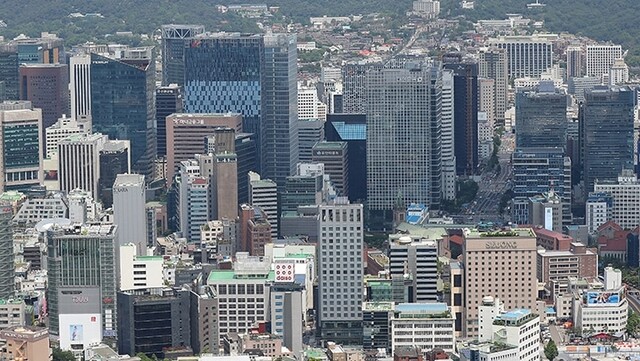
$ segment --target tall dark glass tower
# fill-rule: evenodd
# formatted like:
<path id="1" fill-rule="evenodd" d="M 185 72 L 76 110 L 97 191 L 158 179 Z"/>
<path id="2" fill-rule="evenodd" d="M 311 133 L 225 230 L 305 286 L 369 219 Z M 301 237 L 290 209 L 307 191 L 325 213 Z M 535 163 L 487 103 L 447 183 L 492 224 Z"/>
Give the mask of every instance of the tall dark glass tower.
<path id="1" fill-rule="evenodd" d="M 635 91 L 629 87 L 598 87 L 585 92 L 585 102 L 581 105 L 580 112 L 581 143 L 583 149 L 581 159 L 583 167 L 583 178 L 586 192 L 591 192 L 596 179 L 600 181 L 616 180 L 622 169 L 633 169 L 634 163 L 634 119 Z"/>
<path id="2" fill-rule="evenodd" d="M 516 145 L 518 148 L 525 147 L 558 147 L 564 149 L 566 145 L 567 125 L 568 124 L 566 115 L 567 101 L 567 95 L 562 91 L 554 87 L 553 83 L 542 82 L 535 91 L 522 91 L 517 93 L 516 98 L 516 117 L 517 121 L 516 130 Z"/>
<path id="3" fill-rule="evenodd" d="M 156 95 L 155 99 L 156 103 L 156 130 L 157 152 L 157 157 L 165 157 L 167 153 L 166 134 L 166 117 L 174 113 L 181 113 L 183 108 L 182 103 L 182 88 L 175 84 L 164 86 L 156 88 Z"/>
<path id="4" fill-rule="evenodd" d="M 155 62 L 152 47 L 127 49 L 121 58 L 117 59 L 91 53 L 91 89 L 93 130 L 108 135 L 110 139 L 131 140 L 131 162 L 133 171 L 145 175 L 147 179 L 154 179 L 153 174 L 154 170 L 153 163 L 156 154 L 155 105 L 154 101 L 155 85 Z"/>
<path id="5" fill-rule="evenodd" d="M 196 36 L 204 33 L 204 26 L 200 25 L 164 25 L 161 27 L 162 47 L 163 60 L 162 65 L 162 85 L 168 85 L 172 84 L 183 85 L 184 81 L 184 54 L 185 46 Z"/>

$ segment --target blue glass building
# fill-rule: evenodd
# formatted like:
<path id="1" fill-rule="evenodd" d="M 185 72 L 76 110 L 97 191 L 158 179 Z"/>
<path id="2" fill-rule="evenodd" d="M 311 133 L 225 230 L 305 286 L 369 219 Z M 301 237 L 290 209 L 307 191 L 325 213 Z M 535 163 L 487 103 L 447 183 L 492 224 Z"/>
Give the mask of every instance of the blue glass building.
<path id="1" fill-rule="evenodd" d="M 339 141 L 347 143 L 348 170 L 349 176 L 348 180 L 349 198 L 351 202 L 363 201 L 367 199 L 366 174 L 367 165 L 366 154 L 366 141 L 367 127 L 365 114 L 328 114 L 325 124 L 325 137 L 327 141 Z"/>

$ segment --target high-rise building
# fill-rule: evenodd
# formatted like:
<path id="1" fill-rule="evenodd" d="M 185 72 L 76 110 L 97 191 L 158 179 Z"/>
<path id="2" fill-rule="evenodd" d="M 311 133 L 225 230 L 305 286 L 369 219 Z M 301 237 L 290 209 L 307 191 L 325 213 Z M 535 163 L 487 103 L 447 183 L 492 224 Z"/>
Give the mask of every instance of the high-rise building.
<path id="1" fill-rule="evenodd" d="M 619 175 L 616 181 L 609 181 L 605 180 L 601 181 L 597 179 L 594 184 L 594 193 L 599 194 L 605 194 L 609 196 L 611 201 L 611 205 L 608 213 L 606 204 L 601 209 L 602 213 L 611 215 L 606 221 L 612 220 L 624 229 L 635 229 L 640 223 L 640 183 L 632 169 L 623 169 Z"/>
<path id="2" fill-rule="evenodd" d="M 98 133 L 94 134 L 80 134 L 71 136 L 58 143 L 58 165 L 60 186 L 60 190 L 67 192 L 78 188 L 88 192 L 97 200 L 99 196 L 100 164 L 100 153 L 108 139 L 106 135 Z"/>
<path id="3" fill-rule="evenodd" d="M 453 76 L 454 92 L 453 96 L 454 104 L 453 112 L 454 118 L 454 147 L 456 162 L 456 172 L 460 175 L 472 175 L 476 172 L 476 168 L 478 164 L 478 78 L 478 65 L 469 63 L 451 63 L 444 64 L 444 68 L 453 71 Z"/>
<path id="4" fill-rule="evenodd" d="M 584 102 L 585 98 L 585 92 L 591 90 L 597 86 L 601 84 L 601 79 L 594 77 L 583 76 L 581 77 L 576 77 L 568 79 L 567 89 L 568 93 L 574 96 L 576 101 L 578 104 Z"/>
<path id="5" fill-rule="evenodd" d="M 153 47 L 122 49 L 119 59 L 112 55 L 107 56 L 91 53 L 90 79 L 92 130 L 108 135 L 112 139 L 130 140 L 131 144 L 131 157 L 133 171 L 143 174 L 151 181 L 154 174 L 153 161 L 156 155 L 155 128 L 155 59 Z"/>
<path id="6" fill-rule="evenodd" d="M 312 86 L 302 86 L 300 83 L 298 87 L 297 98 L 298 120 L 307 120 L 318 119 L 322 121 L 326 120 L 326 107 L 318 98 L 318 90 Z"/>
<path id="7" fill-rule="evenodd" d="M 391 210 L 400 193 L 405 202 L 423 203 L 432 206 L 439 206 L 441 198 L 441 107 L 442 75 L 438 69 L 424 64 L 413 64 L 407 63 L 404 68 L 380 68 L 367 72 L 366 86 L 368 102 L 367 107 L 367 175 L 368 205 L 370 209 L 378 211 Z M 394 151 L 389 153 L 389 147 L 394 147 Z"/>
<path id="8" fill-rule="evenodd" d="M 585 74 L 584 58 L 584 54 L 582 46 L 569 46 L 566 51 L 566 78 L 568 79 L 576 77 L 581 77 Z"/>
<path id="9" fill-rule="evenodd" d="M 91 56 L 88 54 L 78 54 L 70 57 L 69 63 L 70 113 L 71 117 L 86 128 L 91 129 L 91 96 Z"/>
<path id="10" fill-rule="evenodd" d="M 42 113 L 40 109 L 33 108 L 30 101 L 5 101 L 0 104 L 0 127 L 2 131 L 2 143 L 0 155 L 0 175 L 0 191 L 25 189 L 43 184 L 43 150 Z"/>
<path id="11" fill-rule="evenodd" d="M 176 25 L 173 24 L 161 26 L 162 51 L 163 58 L 162 75 L 162 84 L 165 86 L 173 84 L 183 85 L 185 72 L 184 57 L 185 47 L 197 36 L 204 33 L 204 26 L 200 25 Z"/>
<path id="12" fill-rule="evenodd" d="M 237 132 L 242 132 L 242 118 L 240 114 L 234 113 L 228 113 L 224 114 L 172 114 L 166 118 L 167 161 L 167 180 L 170 185 L 173 181 L 173 177 L 179 166 L 180 162 L 193 158 L 195 154 L 201 154 L 205 152 L 207 145 L 205 141 L 207 136 L 213 135 L 216 128 L 224 127 L 233 129 Z"/>
<path id="13" fill-rule="evenodd" d="M 409 296 L 412 301 L 420 303 L 438 301 L 437 292 L 438 274 L 437 267 L 438 249 L 436 241 L 418 238 L 413 238 L 410 236 L 404 236 L 390 242 L 389 251 L 389 270 L 391 275 L 404 276 L 408 274 L 413 283 L 413 294 Z"/>
<path id="14" fill-rule="evenodd" d="M 315 144 L 323 140 L 324 138 L 324 121 L 316 118 L 317 119 L 307 119 L 298 121 L 298 128 L 299 158 L 299 162 L 304 163 L 312 162 L 312 150 Z"/>
<path id="15" fill-rule="evenodd" d="M 358 64 L 347 64 L 342 67 L 343 87 L 343 107 L 342 112 L 348 114 L 365 114 L 367 110 L 366 74 L 369 70 L 381 67 L 381 64 L 371 64 L 362 63 Z"/>
<path id="16" fill-rule="evenodd" d="M 47 302 L 49 314 L 49 332 L 60 337 L 60 347 L 66 350 L 73 349 L 77 350 L 102 341 L 103 337 L 116 337 L 116 292 L 117 288 L 116 269 L 116 257 L 117 225 L 95 225 L 87 226 L 76 224 L 62 227 L 56 225 L 49 229 L 47 234 L 48 250 L 47 256 L 48 272 Z"/>
<path id="17" fill-rule="evenodd" d="M 213 173 L 211 177 L 211 189 L 212 201 L 210 205 L 211 211 L 211 219 L 235 219 L 238 215 L 238 191 L 237 154 L 230 152 L 221 152 L 213 155 Z M 232 133 L 232 145 L 235 141 L 235 137 Z"/>
<path id="18" fill-rule="evenodd" d="M 521 91 L 516 94 L 516 147 L 557 147 L 565 149 L 567 140 L 567 95 L 561 90 L 554 87 L 552 83 L 543 81 L 534 91 Z"/>
<path id="19" fill-rule="evenodd" d="M 603 193 L 590 193 L 585 202 L 585 222 L 589 234 L 594 234 L 599 228 L 603 224 L 612 219 L 613 199 L 611 195 Z"/>
<path id="20" fill-rule="evenodd" d="M 297 106 L 297 41 L 295 35 L 287 34 L 268 34 L 264 35 L 265 68 L 262 91 L 265 107 L 262 122 L 263 126 L 260 140 L 261 174 L 266 178 L 272 179 L 282 190 L 287 176 L 294 174 L 299 157 Z"/>
<path id="21" fill-rule="evenodd" d="M 441 139 L 442 177 L 442 193 L 443 199 L 450 200 L 455 200 L 457 189 L 456 182 L 457 178 L 456 171 L 455 143 L 454 126 L 454 75 L 452 70 L 445 69 L 442 73 L 442 96 L 441 119 Z"/>
<path id="22" fill-rule="evenodd" d="M 296 212 L 299 206 L 312 205 L 317 205 L 322 201 L 323 191 L 324 168 L 321 171 L 308 174 L 295 174 L 297 175 L 287 177 L 284 191 L 280 195 L 280 212 Z"/>
<path id="23" fill-rule="evenodd" d="M 0 101 L 13 100 L 19 100 L 19 65 L 17 49 L 15 45 L 5 44 L 0 44 L 0 81 L 2 84 L 0 95 Z"/>
<path id="24" fill-rule="evenodd" d="M 58 151 L 58 143 L 62 140 L 72 135 L 86 133 L 86 130 L 79 126 L 79 123 L 72 118 L 68 117 L 62 117 L 54 124 L 45 129 L 46 149 L 45 158 L 50 159 L 56 155 Z"/>
<path id="25" fill-rule="evenodd" d="M 315 144 L 312 150 L 312 163 L 322 163 L 324 166 L 325 174 L 328 175 L 339 196 L 345 197 L 349 197 L 349 169 L 348 146 L 346 142 L 331 142 L 323 141 Z"/>
<path id="26" fill-rule="evenodd" d="M 249 190 L 249 203 L 253 206 L 258 207 L 264 211 L 271 226 L 271 234 L 273 238 L 278 237 L 279 222 L 278 219 L 278 211 L 279 207 L 277 186 L 276 183 L 269 179 L 263 179 L 258 173 L 250 172 L 248 176 Z"/>
<path id="27" fill-rule="evenodd" d="M 56 123 L 59 118 L 68 113 L 69 106 L 68 69 L 66 64 L 22 64 L 19 69 L 20 75 L 20 99 L 31 101 L 32 105 L 42 110 L 43 126 L 43 130 Z"/>
<path id="28" fill-rule="evenodd" d="M 272 240 L 271 226 L 269 222 L 266 214 L 260 207 L 243 204 L 240 207 L 240 248 L 243 252 L 247 252 L 253 256 L 264 256 L 264 245 L 270 243 Z"/>
<path id="29" fill-rule="evenodd" d="M 506 50 L 496 47 L 491 47 L 479 53 L 478 70 L 479 77 L 490 79 L 494 80 L 494 98 L 495 104 L 494 108 L 495 114 L 494 118 L 498 124 L 503 125 L 509 99 L 508 94 L 509 83 L 508 68 L 508 56 Z"/>
<path id="30" fill-rule="evenodd" d="M 113 186 L 117 176 L 121 174 L 131 173 L 130 144 L 129 140 L 108 140 L 103 145 L 99 155 L 99 198 L 105 208 L 111 207 L 113 203 Z"/>
<path id="31" fill-rule="evenodd" d="M 622 57 L 614 60 L 614 62 L 611 66 L 608 73 L 609 82 L 608 84 L 612 86 L 617 85 L 621 85 L 629 82 L 629 68 Z"/>
<path id="32" fill-rule="evenodd" d="M 175 113 L 182 113 L 182 88 L 175 84 L 170 84 L 170 85 L 158 87 L 156 90 L 155 100 L 156 108 L 156 123 L 157 145 L 157 157 L 165 157 L 167 153 L 166 117 Z"/>
<path id="33" fill-rule="evenodd" d="M 538 77 L 549 68 L 553 66 L 553 45 L 552 41 L 559 37 L 555 34 L 533 34 L 535 35 L 513 36 L 504 36 L 489 40 L 490 45 L 507 50 L 508 74 L 511 79 L 529 77 L 533 78 Z"/>
<path id="34" fill-rule="evenodd" d="M 163 273 L 163 268 L 164 258 L 161 256 L 146 256 L 146 254 L 138 254 L 136 245 L 131 243 L 121 245 L 117 248 L 119 264 L 119 290 L 125 291 L 137 289 L 165 287 Z"/>
<path id="35" fill-rule="evenodd" d="M 494 126 L 496 117 L 495 106 L 495 82 L 493 79 L 483 78 L 478 78 L 478 111 L 485 114 L 486 122 L 491 125 L 492 129 Z"/>
<path id="36" fill-rule="evenodd" d="M 616 59 L 622 58 L 622 47 L 619 45 L 587 45 L 586 50 L 586 75 L 590 77 L 595 77 L 602 81 L 602 76 L 608 74 L 611 66 Z"/>
<path id="37" fill-rule="evenodd" d="M 634 161 L 634 120 L 635 92 L 629 87 L 597 87 L 585 93 L 585 100 L 580 109 L 581 142 L 582 146 L 581 162 L 583 167 L 583 179 L 586 192 L 592 192 L 596 178 L 599 181 L 616 180 L 622 169 L 633 169 Z"/>
<path id="38" fill-rule="evenodd" d="M 320 332 L 322 340 L 332 340 L 339 343 L 358 345 L 362 343 L 363 270 L 362 263 L 364 217 L 362 204 L 349 204 L 346 198 L 337 198 L 334 204 L 319 205 L 318 222 L 318 304 L 317 315 Z"/>
<path id="39" fill-rule="evenodd" d="M 349 192 L 348 196 L 351 201 L 364 201 L 367 197 L 367 162 L 366 151 L 367 133 L 366 116 L 363 114 L 329 114 L 325 126 L 325 136 L 327 141 L 334 142 L 347 142 L 348 164 L 348 184 Z M 455 176 L 455 168 L 453 171 Z"/>
<path id="40" fill-rule="evenodd" d="M 537 294 L 536 264 L 537 250 L 535 233 L 530 229 L 513 229 L 510 231 L 487 234 L 474 231 L 465 234 L 462 254 L 465 273 L 469 275 L 477 275 L 477 277 L 465 277 L 465 320 L 463 329 L 467 337 L 479 335 L 478 308 L 487 294 L 502 299 L 509 308 L 522 308 L 535 309 Z"/>
<path id="41" fill-rule="evenodd" d="M 118 174 L 113 185 L 113 201 L 114 223 L 118 228 L 118 251 L 120 246 L 127 244 L 134 244 L 138 255 L 146 255 L 146 248 L 147 244 L 146 233 L 145 182 L 144 175 L 134 174 Z"/>
<path id="42" fill-rule="evenodd" d="M 209 178 L 201 175 L 199 166 L 196 160 L 181 161 L 178 173 L 179 178 L 178 189 L 179 190 L 178 203 L 179 226 L 182 234 L 189 242 L 196 243 L 200 241 L 200 226 L 206 223 L 209 217 Z"/>
<path id="43" fill-rule="evenodd" d="M 0 246 L 4 251 L 0 252 L 0 298 L 5 300 L 14 298 L 15 294 L 15 271 L 13 245 L 13 234 L 11 225 L 12 221 L 13 211 L 10 206 L 2 205 L 0 207 Z"/>

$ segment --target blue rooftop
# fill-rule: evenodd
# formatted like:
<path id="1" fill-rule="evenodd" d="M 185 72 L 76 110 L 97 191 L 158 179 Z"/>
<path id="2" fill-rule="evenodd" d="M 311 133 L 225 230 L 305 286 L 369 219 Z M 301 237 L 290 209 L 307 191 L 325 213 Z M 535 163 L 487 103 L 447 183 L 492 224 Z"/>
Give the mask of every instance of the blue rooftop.
<path id="1" fill-rule="evenodd" d="M 367 127 L 366 124 L 347 124 L 344 122 L 332 122 L 332 124 L 342 140 L 346 141 L 351 140 L 366 140 Z"/>
<path id="2" fill-rule="evenodd" d="M 529 309 L 515 309 L 508 312 L 501 314 L 498 318 L 509 321 L 514 321 L 519 319 L 532 313 Z"/>
<path id="3" fill-rule="evenodd" d="M 395 307 L 395 311 L 411 313 L 409 312 L 432 313 L 441 313 L 446 312 L 449 310 L 447 305 L 444 303 L 400 303 Z"/>

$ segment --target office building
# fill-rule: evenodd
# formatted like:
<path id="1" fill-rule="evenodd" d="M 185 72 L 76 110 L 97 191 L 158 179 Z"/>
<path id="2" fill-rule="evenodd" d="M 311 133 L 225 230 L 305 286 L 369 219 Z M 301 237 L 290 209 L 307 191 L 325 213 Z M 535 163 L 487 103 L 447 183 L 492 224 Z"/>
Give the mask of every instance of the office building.
<path id="1" fill-rule="evenodd" d="M 156 112 L 156 127 L 157 149 L 157 157 L 166 157 L 167 153 L 166 117 L 175 113 L 182 113 L 183 109 L 182 102 L 182 88 L 175 84 L 170 84 L 170 85 L 158 87 L 156 90 L 155 98 Z"/>
<path id="2" fill-rule="evenodd" d="M 300 355 L 303 349 L 303 338 L 305 322 L 304 322 L 306 310 L 304 303 L 303 295 L 304 287 L 299 284 L 294 282 L 295 276 L 292 270 L 297 266 L 292 262 L 282 262 L 276 261 L 274 266 L 275 268 L 275 282 L 271 287 L 270 293 L 271 323 L 273 333 L 282 337 L 282 344 L 290 350 L 293 355 Z"/>
<path id="3" fill-rule="evenodd" d="M 613 198 L 610 194 L 604 193 L 590 193 L 585 203 L 586 210 L 585 213 L 585 221 L 589 234 L 595 233 L 601 225 L 612 219 Z"/>
<path id="4" fill-rule="evenodd" d="M 454 149 L 456 161 L 456 171 L 458 175 L 471 175 L 475 174 L 478 163 L 478 64 L 462 63 L 446 63 L 443 68 L 453 70 L 453 78 L 454 92 L 453 96 L 454 140 Z"/>
<path id="5" fill-rule="evenodd" d="M 552 189 L 549 192 L 528 198 L 527 203 L 527 217 L 526 224 L 541 226 L 548 230 L 556 232 L 563 232 L 563 210 L 566 208 L 561 198 Z"/>
<path id="6" fill-rule="evenodd" d="M 395 306 L 393 319 L 391 321 L 391 344 L 393 349 L 410 346 L 416 346 L 424 353 L 434 349 L 441 349 L 447 352 L 451 353 L 455 352 L 454 319 L 446 303 L 401 303 Z"/>
<path id="7" fill-rule="evenodd" d="M 587 45 L 586 50 L 586 76 L 590 77 L 594 77 L 602 80 L 603 75 L 608 75 L 610 67 L 614 64 L 615 60 L 622 58 L 622 47 L 619 45 Z"/>
<path id="8" fill-rule="evenodd" d="M 277 186 L 276 183 L 269 179 L 262 179 L 260 175 L 251 171 L 248 176 L 249 190 L 249 201 L 250 205 L 260 208 L 266 215 L 271 228 L 271 234 L 273 238 L 278 238 L 278 228 L 279 230 L 278 211 L 279 207 Z"/>
<path id="9" fill-rule="evenodd" d="M 15 295 L 15 271 L 13 245 L 12 219 L 13 213 L 11 207 L 4 206 L 0 207 L 0 245 L 5 251 L 0 254 L 0 282 L 0 298 L 5 299 L 12 299 Z"/>
<path id="10" fill-rule="evenodd" d="M 19 69 L 20 77 L 20 99 L 30 101 L 33 106 L 42 110 L 43 130 L 56 123 L 58 119 L 68 112 L 69 103 L 68 76 L 68 69 L 66 64 L 22 64 Z"/>
<path id="11" fill-rule="evenodd" d="M 566 79 L 577 77 L 581 77 L 585 75 L 585 60 L 583 48 L 580 46 L 569 46 L 566 50 Z"/>
<path id="12" fill-rule="evenodd" d="M 492 47 L 483 50 L 479 53 L 478 68 L 478 76 L 482 78 L 493 80 L 494 92 L 494 98 L 495 104 L 493 108 L 495 113 L 494 118 L 499 125 L 504 124 L 504 115 L 506 111 L 509 100 L 508 95 L 509 86 L 508 65 L 508 56 L 506 50 L 496 47 Z"/>
<path id="13" fill-rule="evenodd" d="M 0 191 L 25 189 L 43 184 L 43 150 L 42 113 L 40 109 L 33 108 L 30 101 L 5 101 L 0 104 L 0 125 L 2 132 L 2 148 L 0 154 L 0 173 L 4 175 L 0 180 Z"/>
<path id="14" fill-rule="evenodd" d="M 200 227 L 208 221 L 209 215 L 209 179 L 198 172 L 200 168 L 195 160 L 181 162 L 178 173 L 179 179 L 178 187 L 179 193 L 178 209 L 179 223 L 179 228 L 184 238 L 187 238 L 188 242 L 195 243 L 200 242 Z"/>
<path id="15" fill-rule="evenodd" d="M 601 182 L 606 181 L 614 181 L 623 169 L 633 169 L 634 159 L 634 120 L 635 92 L 629 87 L 599 87 L 585 93 L 585 101 L 580 108 L 581 140 L 583 149 L 581 157 L 583 169 L 583 179 L 586 193 L 593 191 L 596 179 Z"/>
<path id="16" fill-rule="evenodd" d="M 153 47 L 141 47 L 122 50 L 118 59 L 113 55 L 106 56 L 92 53 L 91 58 L 90 81 L 92 130 L 108 135 L 110 139 L 130 140 L 131 145 L 131 159 L 133 171 L 145 175 L 148 181 L 154 179 L 153 161 L 156 155 L 155 126 L 155 59 Z"/>
<path id="17" fill-rule="evenodd" d="M 607 213 L 607 204 L 599 204 L 599 209 L 592 208 L 592 212 L 591 216 L 598 214 L 608 214 L 611 216 L 606 221 L 611 220 L 615 222 L 624 229 L 635 229 L 640 223 L 640 183 L 632 170 L 628 169 L 623 169 L 616 181 L 604 181 L 596 180 L 594 187 L 594 193 L 599 194 L 605 194 L 610 197 L 610 201 L 611 206 Z M 594 225 L 600 222 L 592 222 L 592 227 L 598 227 Z M 589 203 L 593 208 L 595 205 L 593 201 Z M 604 218 L 601 216 L 596 216 L 596 218 Z"/>
<path id="18" fill-rule="evenodd" d="M 394 315 L 395 303 L 391 302 L 375 301 L 377 302 L 363 302 L 363 343 L 362 345 L 364 350 L 373 350 L 384 349 L 389 353 L 391 350 L 391 321 Z"/>
<path id="19" fill-rule="evenodd" d="M 49 333 L 47 329 L 38 327 L 28 326 L 15 326 L 1 330 L 0 335 L 7 345 L 0 351 L 0 358 L 10 360 L 48 361 L 51 353 L 49 341 Z"/>
<path id="20" fill-rule="evenodd" d="M 303 86 L 299 83 L 297 98 L 298 116 L 298 120 L 311 120 L 316 119 L 322 122 L 326 121 L 326 106 L 318 98 L 318 90 L 312 86 Z"/>
<path id="21" fill-rule="evenodd" d="M 567 292 L 570 278 L 587 279 L 593 279 L 598 277 L 598 256 L 596 250 L 587 248 L 583 243 L 572 242 L 569 250 L 558 251 L 554 250 L 538 249 L 537 253 L 537 278 L 539 282 L 543 283 L 551 295 L 563 294 Z"/>
<path id="22" fill-rule="evenodd" d="M 211 189 L 212 201 L 210 205 L 211 209 L 211 219 L 220 219 L 224 218 L 233 219 L 237 218 L 238 214 L 238 190 L 237 157 L 236 153 L 218 153 L 213 156 L 213 166 L 214 170 L 211 178 Z M 235 141 L 235 137 L 232 132 L 232 145 Z"/>
<path id="23" fill-rule="evenodd" d="M 617 59 L 615 59 L 609 70 L 608 74 L 609 84 L 611 86 L 617 85 L 621 85 L 629 82 L 629 68 L 622 57 Z"/>
<path id="24" fill-rule="evenodd" d="M 127 140 L 108 140 L 103 145 L 99 155 L 99 198 L 105 208 L 110 208 L 113 204 L 113 186 L 117 176 L 121 174 L 131 173 L 130 142 Z"/>
<path id="25" fill-rule="evenodd" d="M 74 119 L 65 116 L 58 119 L 56 123 L 46 128 L 45 132 L 46 148 L 45 158 L 50 159 L 58 153 L 58 143 L 62 140 L 72 135 L 88 133 L 87 131 L 80 126 Z"/>
<path id="26" fill-rule="evenodd" d="M 442 95 L 441 118 L 441 147 L 442 169 L 442 193 L 443 199 L 450 200 L 455 199 L 457 189 L 456 182 L 457 178 L 456 169 L 454 123 L 454 90 L 453 71 L 445 68 L 442 73 Z"/>
<path id="27" fill-rule="evenodd" d="M 367 96 L 366 91 L 366 75 L 367 71 L 380 65 L 366 64 L 346 64 L 342 67 L 343 89 L 343 107 L 342 112 L 348 114 L 365 114 L 367 111 L 366 100 Z"/>
<path id="28" fill-rule="evenodd" d="M 515 197 L 533 197 L 553 190 L 561 199 L 563 204 L 562 219 L 564 224 L 570 224 L 572 219 L 571 212 L 571 204 L 572 200 L 571 193 L 572 182 L 571 177 L 571 159 L 565 155 L 562 148 L 517 148 L 512 156 L 513 178 L 513 191 Z"/>
<path id="29" fill-rule="evenodd" d="M 577 104 L 584 102 L 585 98 L 585 92 L 593 89 L 597 86 L 601 84 L 601 79 L 594 77 L 583 76 L 579 77 L 569 78 L 568 83 L 567 90 L 569 94 L 573 95 Z"/>
<path id="30" fill-rule="evenodd" d="M 367 108 L 367 184 L 369 209 L 376 211 L 388 211 L 392 209 L 400 193 L 405 202 L 423 203 L 437 208 L 441 199 L 441 104 L 442 79 L 441 72 L 436 68 L 421 64 L 413 64 L 407 63 L 404 68 L 380 68 L 367 72 L 366 83 L 368 101 Z M 392 143 L 395 148 L 394 152 L 387 151 Z"/>
<path id="31" fill-rule="evenodd" d="M 238 232 L 242 231 L 239 227 L 238 222 L 234 219 L 222 219 L 220 220 L 208 221 L 200 227 L 201 236 L 200 241 L 200 246 L 203 253 L 206 252 L 206 256 L 211 260 L 215 260 L 218 255 L 221 255 L 225 257 L 233 257 L 237 251 L 243 251 L 237 247 L 239 241 Z M 204 255 L 202 259 L 206 259 Z"/>
<path id="32" fill-rule="evenodd" d="M 322 340 L 332 340 L 339 343 L 358 345 L 362 343 L 362 321 L 363 281 L 362 252 L 364 237 L 363 229 L 364 223 L 363 206 L 359 204 L 348 204 L 345 198 L 338 198 L 334 204 L 319 205 L 318 226 L 319 231 L 318 248 L 318 297 L 317 320 Z"/>
<path id="33" fill-rule="evenodd" d="M 566 147 L 567 139 L 567 96 L 562 90 L 555 88 L 552 82 L 542 81 L 538 87 L 532 91 L 521 91 L 517 93 L 515 102 L 516 106 L 516 147 L 520 148 L 527 147 L 557 147 L 563 149 Z"/>
<path id="34" fill-rule="evenodd" d="M 438 300 L 437 291 L 437 264 L 438 250 L 437 241 L 425 239 L 418 237 L 407 235 L 396 239 L 390 240 L 389 251 L 389 271 L 391 275 L 402 276 L 407 276 L 411 279 L 413 288 L 413 293 L 409 298 L 414 302 L 422 303 L 425 302 L 434 302 Z"/>
<path id="35" fill-rule="evenodd" d="M 350 201 L 364 201 L 367 196 L 366 177 L 367 171 L 366 146 L 367 128 L 365 114 L 328 114 L 325 126 L 325 136 L 327 141 L 332 142 L 347 142 L 348 166 L 348 187 L 349 191 L 348 196 Z"/>
<path id="36" fill-rule="evenodd" d="M 275 272 L 271 271 L 271 260 L 250 256 L 245 253 L 239 252 L 233 266 L 233 270 L 212 270 L 208 275 L 207 283 L 214 291 L 217 296 L 219 311 L 218 322 L 220 335 L 235 333 L 244 333 L 255 326 L 256 322 L 267 322 L 270 293 L 269 284 L 275 280 Z M 236 317 L 233 313 L 237 314 L 242 310 L 246 311 L 244 315 Z"/>
<path id="37" fill-rule="evenodd" d="M 53 226 L 47 232 L 48 251 L 47 255 L 48 273 L 47 303 L 49 314 L 49 332 L 60 337 L 60 347 L 64 350 L 81 350 L 100 341 L 104 338 L 116 337 L 116 291 L 117 287 L 116 270 L 116 257 L 117 225 L 97 225 L 85 226 L 76 224 L 67 226 Z"/>
<path id="38" fill-rule="evenodd" d="M 132 243 L 128 243 L 118 247 L 119 255 L 119 290 L 126 291 L 137 289 L 156 288 L 160 288 L 164 286 L 163 271 L 163 266 L 164 260 L 162 256 L 148 256 L 145 254 L 138 254 L 136 245 Z"/>
<path id="39" fill-rule="evenodd" d="M 162 53 L 163 57 L 162 66 L 162 84 L 165 86 L 172 84 L 183 85 L 185 72 L 184 57 L 185 48 L 196 36 L 204 33 L 204 26 L 200 25 L 161 25 Z"/>
<path id="40" fill-rule="evenodd" d="M 264 255 L 264 245 L 272 242 L 272 227 L 265 212 L 260 207 L 243 204 L 240 206 L 239 229 L 240 234 L 239 241 L 239 247 L 242 252 L 247 252 L 252 256 L 260 256 Z"/>
<path id="41" fill-rule="evenodd" d="M 91 118 L 91 67 L 91 56 L 88 54 L 77 54 L 69 58 L 69 73 L 70 107 L 70 116 L 85 128 L 90 131 L 92 123 Z"/>
<path id="42" fill-rule="evenodd" d="M 127 244 L 132 244 L 136 245 L 137 254 L 146 256 L 147 236 L 146 222 L 145 179 L 144 175 L 134 174 L 118 174 L 113 185 L 113 193 L 114 201 L 113 205 L 114 223 L 118 228 L 118 247 Z"/>
<path id="43" fill-rule="evenodd" d="M 314 145 L 312 149 L 312 157 L 311 161 L 314 163 L 322 163 L 324 166 L 324 173 L 329 176 L 330 180 L 339 196 L 349 197 L 349 179 L 348 146 L 346 142 L 331 142 L 323 141 Z"/>
<path id="44" fill-rule="evenodd" d="M 478 78 L 478 111 L 484 114 L 485 119 L 486 123 L 490 124 L 492 129 L 495 122 L 495 81 L 492 79 L 482 78 Z"/>
<path id="45" fill-rule="evenodd" d="M 478 335 L 478 308 L 486 294 L 490 294 L 503 300 L 508 307 L 535 309 L 537 294 L 536 264 L 537 248 L 535 234 L 531 229 L 521 229 L 517 228 L 510 231 L 486 233 L 471 231 L 464 234 L 463 250 L 462 254 L 465 273 L 469 275 L 480 275 L 476 277 L 465 277 L 464 281 L 465 293 L 465 313 L 464 330 L 467 337 Z"/>
<path id="46" fill-rule="evenodd" d="M 58 164 L 60 186 L 60 190 L 67 192 L 78 188 L 85 191 L 90 192 L 94 199 L 99 199 L 100 160 L 100 153 L 108 139 L 106 135 L 98 133 L 94 134 L 79 134 L 71 136 L 59 142 L 58 147 Z"/>
<path id="47" fill-rule="evenodd" d="M 191 159 L 197 154 L 205 153 L 206 145 L 205 141 L 207 136 L 213 135 L 216 128 L 224 127 L 233 129 L 237 132 L 242 132 L 242 117 L 238 114 L 226 113 L 228 114 L 172 114 L 166 118 L 167 160 L 167 180 L 170 185 L 173 182 L 173 178 L 181 162 Z"/>
<path id="48" fill-rule="evenodd" d="M 585 290 L 577 290 L 574 292 L 573 305 L 573 316 L 574 326 L 584 338 L 599 334 L 606 334 L 617 337 L 623 337 L 626 335 L 629 304 L 626 298 L 625 287 L 622 283 L 622 275 L 620 270 L 610 267 L 606 267 L 604 271 L 604 282 L 599 285 L 592 284 Z"/>
<path id="49" fill-rule="evenodd" d="M 307 163 L 312 161 L 312 150 L 315 144 L 323 140 L 324 138 L 324 121 L 316 118 L 316 119 L 299 120 L 298 123 L 299 157 L 299 162 Z"/>
<path id="50" fill-rule="evenodd" d="M 529 77 L 533 78 L 538 77 L 549 68 L 553 66 L 553 41 L 557 39 L 559 35 L 553 34 L 535 34 L 533 35 L 526 35 L 504 36 L 489 40 L 490 45 L 506 50 L 507 54 L 508 68 L 508 74 L 510 79 Z"/>
<path id="51" fill-rule="evenodd" d="M 0 44 L 0 77 L 2 86 L 0 88 L 0 101 L 15 100 L 19 99 L 19 64 L 17 48 L 15 45 L 5 44 Z"/>

